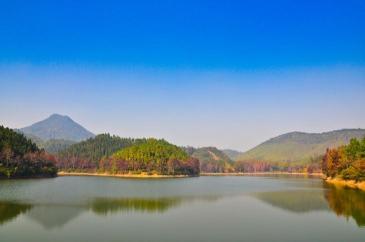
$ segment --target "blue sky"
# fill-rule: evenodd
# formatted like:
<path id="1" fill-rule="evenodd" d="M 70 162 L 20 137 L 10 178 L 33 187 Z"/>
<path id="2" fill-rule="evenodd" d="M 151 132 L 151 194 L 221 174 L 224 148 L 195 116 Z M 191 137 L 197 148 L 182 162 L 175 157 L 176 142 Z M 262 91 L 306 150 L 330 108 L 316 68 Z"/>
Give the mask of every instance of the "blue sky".
<path id="1" fill-rule="evenodd" d="M 95 133 L 109 132 L 123 136 L 151 136 L 162 137 L 180 145 L 213 146 L 245 150 L 275 135 L 295 130 L 311 132 L 318 132 L 342 128 L 365 128 L 365 114 L 362 110 L 365 102 L 365 1 L 282 1 L 182 1 L 57 1 L 1 1 L 0 16 L 0 79 L 2 90 L 0 98 L 0 123 L 12 127 L 21 127 L 44 118 L 53 113 L 67 114 Z"/>

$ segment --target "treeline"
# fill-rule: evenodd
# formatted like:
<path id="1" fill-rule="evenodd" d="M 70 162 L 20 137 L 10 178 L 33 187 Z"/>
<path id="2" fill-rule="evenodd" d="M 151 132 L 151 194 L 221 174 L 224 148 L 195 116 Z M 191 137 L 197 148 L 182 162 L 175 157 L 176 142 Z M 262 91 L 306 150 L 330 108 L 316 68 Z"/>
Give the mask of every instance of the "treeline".
<path id="1" fill-rule="evenodd" d="M 311 159 L 309 163 L 307 162 L 270 162 L 253 160 L 239 161 L 235 162 L 234 166 L 235 172 L 247 172 L 251 173 L 260 172 L 282 172 L 297 173 L 320 173 L 322 170 L 321 166 L 322 156 L 318 156 Z"/>
<path id="2" fill-rule="evenodd" d="M 163 140 L 151 139 L 139 139 L 121 138 L 104 134 L 72 146 L 60 153 L 57 160 L 57 165 L 60 170 L 72 172 L 76 171 L 99 172 L 104 172 L 112 174 L 135 173 L 146 172 L 150 174 L 171 175 L 198 175 L 200 171 L 199 160 L 192 158 L 182 149 Z"/>
<path id="3" fill-rule="evenodd" d="M 323 173 L 330 177 L 339 177 L 343 179 L 348 180 L 365 181 L 365 137 L 361 140 L 355 139 L 351 139 L 350 143 L 347 145 L 332 149 L 327 149 L 326 153 L 323 159 L 322 166 Z"/>
<path id="4" fill-rule="evenodd" d="M 95 137 L 70 146 L 66 149 L 61 151 L 58 153 L 57 166 L 62 170 L 70 170 L 95 171 L 98 169 L 100 160 L 103 158 L 107 158 L 117 151 L 135 144 L 145 142 L 145 139 L 120 138 L 120 137 L 108 134 L 100 134 Z"/>
<path id="5" fill-rule="evenodd" d="M 0 126 L 0 178 L 26 177 L 49 176 L 55 176 L 57 173 L 57 169 L 55 166 L 55 157 L 38 148 L 32 141 L 28 140 L 25 136 L 5 127 Z"/>

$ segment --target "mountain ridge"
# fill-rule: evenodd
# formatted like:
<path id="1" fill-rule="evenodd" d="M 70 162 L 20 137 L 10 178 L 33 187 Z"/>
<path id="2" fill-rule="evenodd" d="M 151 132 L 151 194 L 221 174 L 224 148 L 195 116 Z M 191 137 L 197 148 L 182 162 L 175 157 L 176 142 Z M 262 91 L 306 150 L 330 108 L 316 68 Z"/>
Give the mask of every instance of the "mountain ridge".
<path id="1" fill-rule="evenodd" d="M 335 147 L 347 144 L 351 138 L 361 138 L 365 136 L 365 129 L 342 129 L 325 132 L 317 133 L 310 133 L 295 131 L 280 135 L 267 140 L 239 156 L 236 160 L 253 160 L 273 162 L 279 162 L 283 161 L 292 162 L 307 162 L 324 154 L 326 149 Z"/>

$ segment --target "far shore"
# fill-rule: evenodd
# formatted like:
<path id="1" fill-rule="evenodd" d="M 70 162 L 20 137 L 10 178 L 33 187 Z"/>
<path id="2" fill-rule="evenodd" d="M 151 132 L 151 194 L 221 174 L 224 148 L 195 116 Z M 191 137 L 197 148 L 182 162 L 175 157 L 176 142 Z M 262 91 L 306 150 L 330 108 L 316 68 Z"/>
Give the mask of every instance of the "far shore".
<path id="1" fill-rule="evenodd" d="M 284 175 L 303 176 L 307 176 L 324 177 L 323 173 L 312 173 L 288 172 L 246 172 L 240 173 L 234 172 L 236 173 L 200 173 L 201 176 L 256 176 L 275 175 Z"/>
<path id="2" fill-rule="evenodd" d="M 60 171 L 62 172 L 58 172 L 58 176 L 90 176 L 109 177 L 129 178 L 138 178 L 147 179 L 152 178 L 150 179 L 157 178 L 183 178 L 190 177 L 187 175 L 166 175 L 152 174 L 148 174 L 144 172 L 143 172 L 139 174 L 133 174 L 129 173 L 123 174 L 117 174 L 101 173 L 97 173 L 77 172 L 66 172 Z"/>
<path id="3" fill-rule="evenodd" d="M 336 186 L 347 187 L 355 189 L 359 189 L 360 190 L 365 191 L 365 181 L 359 182 L 358 182 L 354 180 L 345 180 L 338 178 L 326 178 L 325 181 L 330 184 L 332 184 Z"/>
<path id="4" fill-rule="evenodd" d="M 66 172 L 62 171 L 58 172 L 58 176 L 91 176 L 108 177 L 131 178 L 141 178 L 145 179 L 154 178 L 186 178 L 192 176 L 184 175 L 168 175 L 150 174 L 143 172 L 139 174 L 134 174 L 130 173 L 122 174 L 99 173 L 87 172 Z M 258 172 L 254 173 L 200 173 L 200 176 L 255 176 L 276 175 L 280 175 L 301 176 L 324 177 L 322 173 L 294 173 L 286 172 Z"/>

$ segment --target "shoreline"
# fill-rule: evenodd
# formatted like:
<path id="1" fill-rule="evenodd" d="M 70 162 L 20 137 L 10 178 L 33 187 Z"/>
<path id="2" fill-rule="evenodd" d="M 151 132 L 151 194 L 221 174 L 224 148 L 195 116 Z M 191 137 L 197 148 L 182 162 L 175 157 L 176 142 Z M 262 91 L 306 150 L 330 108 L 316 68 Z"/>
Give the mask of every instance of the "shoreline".
<path id="1" fill-rule="evenodd" d="M 63 171 L 57 173 L 58 176 L 89 176 L 104 177 L 108 177 L 127 178 L 134 178 L 143 179 L 170 178 L 185 178 L 190 177 L 192 176 L 184 175 L 157 175 L 159 174 L 148 175 L 147 173 L 135 174 L 129 174 L 131 173 L 123 174 L 116 174 L 102 173 L 98 173 L 78 172 L 61 172 Z"/>
<path id="2" fill-rule="evenodd" d="M 125 174 L 118 174 L 102 173 L 80 172 L 64 172 L 62 171 L 57 173 L 58 176 L 88 176 L 107 177 L 130 178 L 148 179 L 165 178 L 187 178 L 195 176 L 181 175 L 160 175 L 156 174 L 150 175 L 144 172 L 140 174 L 133 174 L 129 173 Z M 279 172 L 258 172 L 256 173 L 200 173 L 200 176 L 263 176 L 278 175 L 301 176 L 315 177 L 319 177 L 323 178 L 325 176 L 321 173 L 301 173 Z"/>
<path id="3" fill-rule="evenodd" d="M 321 173 L 309 173 L 291 172 L 293 173 L 287 172 L 254 172 L 240 173 L 234 172 L 236 173 L 200 173 L 200 176 L 258 176 L 277 175 L 282 175 L 301 176 L 308 176 L 319 177 L 323 177 L 325 176 Z"/>
<path id="4" fill-rule="evenodd" d="M 331 178 L 329 177 L 324 179 L 326 183 L 333 184 L 331 185 L 337 186 L 346 187 L 354 189 L 356 189 L 360 190 L 365 191 L 365 181 L 359 182 L 354 181 L 356 180 L 344 180 L 340 178 Z"/>

